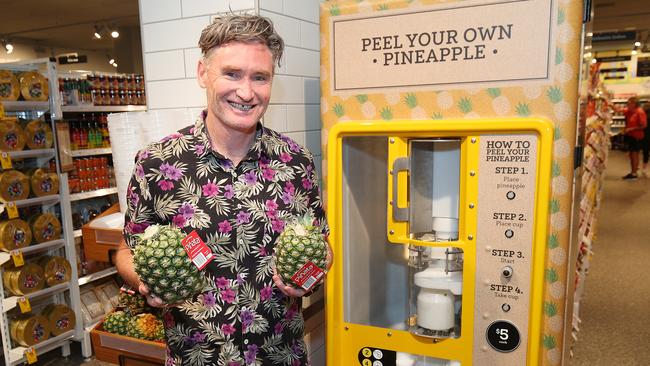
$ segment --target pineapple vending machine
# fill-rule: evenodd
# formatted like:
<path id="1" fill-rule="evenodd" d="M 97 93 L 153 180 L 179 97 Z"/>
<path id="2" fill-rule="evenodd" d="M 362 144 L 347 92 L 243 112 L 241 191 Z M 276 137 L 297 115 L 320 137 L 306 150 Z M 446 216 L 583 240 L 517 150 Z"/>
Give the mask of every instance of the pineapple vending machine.
<path id="1" fill-rule="evenodd" d="M 583 10 L 581 2 L 537 0 L 521 1 L 394 1 L 330 1 L 321 3 L 321 98 L 327 207 L 335 262 L 327 278 L 327 364 L 375 366 L 485 366 L 562 365 L 565 335 L 571 330 L 570 240 L 578 98 Z"/>

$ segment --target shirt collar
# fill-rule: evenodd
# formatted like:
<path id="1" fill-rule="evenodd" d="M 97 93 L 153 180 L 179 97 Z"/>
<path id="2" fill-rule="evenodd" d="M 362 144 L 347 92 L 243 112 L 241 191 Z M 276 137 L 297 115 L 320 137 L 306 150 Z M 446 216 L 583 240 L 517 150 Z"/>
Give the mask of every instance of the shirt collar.
<path id="1" fill-rule="evenodd" d="M 208 133 L 205 121 L 207 114 L 207 110 L 204 110 L 197 119 L 192 132 L 195 138 L 198 139 L 198 143 L 195 148 L 201 149 L 202 151 L 197 152 L 200 157 L 204 157 L 212 153 L 216 158 L 226 160 L 228 159 L 218 152 L 212 149 L 211 138 Z M 265 144 L 261 142 L 267 133 L 261 122 L 258 122 L 256 126 L 255 138 L 253 144 L 242 161 L 256 161 L 261 158 Z"/>

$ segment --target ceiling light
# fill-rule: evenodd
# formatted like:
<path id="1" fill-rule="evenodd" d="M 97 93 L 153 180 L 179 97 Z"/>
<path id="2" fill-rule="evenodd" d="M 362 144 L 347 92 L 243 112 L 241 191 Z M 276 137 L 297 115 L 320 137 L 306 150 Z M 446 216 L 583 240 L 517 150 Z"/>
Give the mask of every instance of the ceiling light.
<path id="1" fill-rule="evenodd" d="M 2 40 L 2 45 L 5 49 L 7 54 L 9 54 L 13 52 L 14 48 L 13 44 L 10 41 L 6 40 Z"/>
<path id="2" fill-rule="evenodd" d="M 112 57 L 109 61 L 109 64 L 113 65 L 115 62 L 115 61 Z"/>
<path id="3" fill-rule="evenodd" d="M 118 67 L 118 64 L 114 62 L 112 65 L 116 68 Z"/>
<path id="4" fill-rule="evenodd" d="M 95 25 L 94 30 L 94 36 L 96 39 L 100 39 L 102 38 L 101 33 L 101 28 L 99 26 Z"/>
<path id="5" fill-rule="evenodd" d="M 631 53 L 632 55 L 636 55 L 638 53 L 637 50 L 632 50 Z"/>
<path id="6" fill-rule="evenodd" d="M 119 33 L 117 29 L 115 29 L 111 31 L 111 37 L 113 38 L 117 38 L 119 37 Z"/>
<path id="7" fill-rule="evenodd" d="M 589 32 L 585 35 L 588 37 L 592 37 L 593 35 L 593 33 L 591 32 Z"/>
<path id="8" fill-rule="evenodd" d="M 641 42 L 640 41 L 636 41 L 634 44 L 635 47 L 639 47 L 641 46 Z"/>
<path id="9" fill-rule="evenodd" d="M 592 59 L 591 63 L 593 64 L 597 63 L 597 59 L 593 58 L 595 59 Z"/>

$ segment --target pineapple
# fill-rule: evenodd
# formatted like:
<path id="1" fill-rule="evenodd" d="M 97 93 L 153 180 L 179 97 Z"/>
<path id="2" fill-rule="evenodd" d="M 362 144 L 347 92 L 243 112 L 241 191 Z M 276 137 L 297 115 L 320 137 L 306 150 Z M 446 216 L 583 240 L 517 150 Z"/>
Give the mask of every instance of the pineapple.
<path id="1" fill-rule="evenodd" d="M 321 113 L 323 113 L 323 114 L 329 111 L 329 105 L 326 98 L 322 97 L 321 100 L 321 104 L 320 102 L 321 108 Z"/>
<path id="2" fill-rule="evenodd" d="M 563 285 L 561 281 L 559 280 L 559 276 L 554 268 L 550 268 L 546 270 L 546 281 L 548 285 L 549 292 L 551 297 L 556 300 L 561 299 L 564 295 L 565 290 Z"/>
<path id="3" fill-rule="evenodd" d="M 133 317 L 131 317 L 127 325 L 127 336 L 145 340 L 160 341 L 164 340 L 164 327 L 162 321 L 152 314 L 148 313 L 144 313 Z"/>
<path id="4" fill-rule="evenodd" d="M 434 112 L 431 117 L 431 119 L 435 120 L 439 120 L 443 119 L 443 117 L 442 113 L 438 112 Z"/>
<path id="5" fill-rule="evenodd" d="M 549 330 L 556 333 L 562 331 L 562 318 L 558 314 L 557 307 L 555 303 L 551 302 L 544 302 L 544 313 L 546 317 L 547 326 Z"/>
<path id="6" fill-rule="evenodd" d="M 563 99 L 562 90 L 558 87 L 550 87 L 547 91 L 547 95 L 549 99 L 553 105 L 554 115 L 558 122 L 564 122 L 568 120 L 571 116 L 571 106 L 565 101 Z"/>
<path id="7" fill-rule="evenodd" d="M 523 102 L 519 102 L 515 108 L 517 115 L 521 117 L 526 117 L 531 115 L 531 112 L 528 104 Z"/>
<path id="8" fill-rule="evenodd" d="M 138 293 L 132 293 L 125 291 L 121 291 L 119 295 L 119 306 L 124 308 L 126 313 L 132 316 L 139 314 L 145 311 L 146 307 L 146 298 Z"/>
<path id="9" fill-rule="evenodd" d="M 547 359 L 551 365 L 559 365 L 561 357 L 561 352 L 556 346 L 556 341 L 554 337 L 546 334 L 543 338 L 543 345 L 546 350 Z"/>
<path id="10" fill-rule="evenodd" d="M 480 117 L 477 113 L 472 111 L 472 102 L 470 98 L 461 98 L 458 103 L 458 107 L 461 111 L 461 112 L 465 114 L 465 118 L 468 119 L 478 118 Z"/>
<path id="11" fill-rule="evenodd" d="M 556 62 L 555 77 L 556 80 L 561 83 L 565 83 L 569 81 L 573 78 L 574 74 L 572 67 L 568 63 L 564 62 L 564 53 L 559 47 L 556 51 L 556 57 L 555 64 Z"/>
<path id="12" fill-rule="evenodd" d="M 510 112 L 511 105 L 507 97 L 503 96 L 499 88 L 490 88 L 486 90 L 492 99 L 493 97 L 492 103 L 492 107 L 497 115 L 504 115 Z"/>
<path id="13" fill-rule="evenodd" d="M 575 36 L 575 32 L 571 26 L 566 20 L 566 11 L 564 8 L 560 8 L 558 12 L 558 17 L 557 21 L 558 27 L 558 39 L 561 44 L 566 44 L 570 42 Z"/>
<path id="14" fill-rule="evenodd" d="M 447 110 L 453 106 L 453 99 L 452 95 L 448 92 L 447 91 L 444 91 L 437 93 L 436 99 L 438 107 L 439 107 L 443 110 Z"/>
<path id="15" fill-rule="evenodd" d="M 554 233 L 549 236 L 548 247 L 550 250 L 550 261 L 554 264 L 560 266 L 564 265 L 566 261 L 566 252 L 564 248 L 560 246 L 560 244 L 556 234 Z"/>
<path id="16" fill-rule="evenodd" d="M 566 216 L 560 209 L 560 202 L 556 199 L 552 199 L 550 203 L 551 223 L 551 227 L 556 230 L 561 230 L 565 229 L 567 225 L 567 221 Z"/>
<path id="17" fill-rule="evenodd" d="M 321 269 L 326 270 L 327 260 L 327 243 L 322 234 L 321 227 L 313 224 L 313 219 L 310 215 L 306 215 L 287 226 L 277 239 L 274 256 L 276 267 L 278 273 L 286 283 L 293 283 L 291 277 L 303 267 L 309 260 Z"/>
<path id="18" fill-rule="evenodd" d="M 401 100 L 401 94 L 397 92 L 391 92 L 393 93 L 389 93 L 385 94 L 385 98 L 388 104 L 392 106 L 397 105 Z"/>
<path id="19" fill-rule="evenodd" d="M 341 15 L 341 13 L 340 9 L 338 5 L 332 5 L 329 10 L 331 16 L 336 16 Z"/>
<path id="20" fill-rule="evenodd" d="M 116 311 L 106 316 L 103 323 L 103 328 L 108 332 L 121 335 L 127 335 L 127 328 L 131 317 L 123 311 Z"/>
<path id="21" fill-rule="evenodd" d="M 418 106 L 418 103 L 416 95 L 412 93 L 408 93 L 405 98 L 404 101 L 411 111 L 411 118 L 417 120 L 428 119 L 425 111 L 422 107 Z"/>
<path id="22" fill-rule="evenodd" d="M 366 94 L 362 94 L 356 96 L 357 101 L 361 104 L 361 110 L 364 117 L 370 119 L 374 118 L 376 114 L 376 109 L 373 103 L 368 101 L 368 97 Z"/>
<path id="23" fill-rule="evenodd" d="M 552 183 L 553 193 L 557 195 L 563 195 L 568 192 L 569 186 L 567 179 L 561 175 L 561 169 L 559 164 L 555 161 L 553 161 L 552 168 Z"/>
<path id="24" fill-rule="evenodd" d="M 565 158 L 569 156 L 571 148 L 568 141 L 562 137 L 561 129 L 556 126 L 554 130 L 554 156 L 557 158 Z"/>
<path id="25" fill-rule="evenodd" d="M 325 66 L 321 66 L 320 69 L 320 76 L 321 82 L 323 82 L 327 81 L 328 77 L 328 72 L 326 67 Z M 324 49 L 325 47 L 326 46 L 321 43 L 321 49 Z M 322 101 L 325 98 L 321 98 L 321 103 Z M 324 110 L 327 111 L 327 109 Z M 323 38 L 322 39 L 323 41 Z"/>
<path id="26" fill-rule="evenodd" d="M 388 4 L 380 4 L 377 9 L 380 11 L 388 10 L 390 9 Z"/>
<path id="27" fill-rule="evenodd" d="M 339 121 L 348 120 L 349 120 L 349 117 L 345 115 L 345 110 L 342 104 L 338 103 L 336 103 L 332 109 L 335 114 L 339 120 Z"/>
<path id="28" fill-rule="evenodd" d="M 147 228 L 144 233 L 139 235 L 140 244 L 135 248 L 133 261 L 135 269 L 141 280 L 145 283 L 152 293 L 158 296 L 167 304 L 172 304 L 184 300 L 201 291 L 205 284 L 205 278 L 195 265 L 191 262 L 184 249 L 181 242 L 185 235 L 180 229 L 167 225 L 152 225 Z"/>
<path id="29" fill-rule="evenodd" d="M 358 6 L 358 12 L 361 13 L 366 13 L 371 12 L 373 11 L 372 4 L 369 0 L 363 0 L 361 1 L 357 0 Z"/>
<path id="30" fill-rule="evenodd" d="M 542 88 L 540 86 L 536 85 L 530 85 L 523 87 L 523 92 L 527 99 L 536 99 L 540 96 L 542 92 Z"/>

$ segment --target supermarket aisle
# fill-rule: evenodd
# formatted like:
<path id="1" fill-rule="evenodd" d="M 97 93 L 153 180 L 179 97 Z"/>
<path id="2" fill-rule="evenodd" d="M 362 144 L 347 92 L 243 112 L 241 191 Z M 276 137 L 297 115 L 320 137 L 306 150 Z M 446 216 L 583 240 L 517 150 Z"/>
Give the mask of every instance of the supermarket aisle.
<path id="1" fill-rule="evenodd" d="M 587 278 L 585 293 L 581 307 L 581 316 L 582 322 L 574 352 L 573 366 L 593 365 L 642 366 L 650 365 L 650 349 L 647 345 L 650 335 L 650 178 L 642 178 L 632 181 L 624 181 L 620 178 L 629 172 L 628 157 L 622 151 L 611 151 L 599 219 L 598 228 L 590 272 Z"/>

